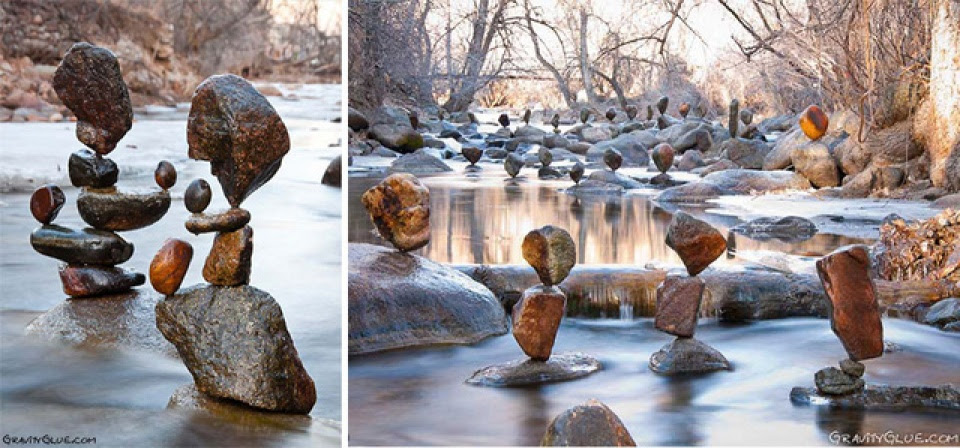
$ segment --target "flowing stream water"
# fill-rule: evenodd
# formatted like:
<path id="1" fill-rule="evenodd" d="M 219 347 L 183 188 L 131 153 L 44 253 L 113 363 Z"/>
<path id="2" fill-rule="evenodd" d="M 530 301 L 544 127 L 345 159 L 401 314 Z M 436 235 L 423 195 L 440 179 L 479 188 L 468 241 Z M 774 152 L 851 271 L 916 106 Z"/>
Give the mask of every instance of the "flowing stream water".
<path id="1" fill-rule="evenodd" d="M 288 127 L 292 146 L 276 176 L 242 204 L 251 214 L 255 240 L 251 285 L 270 293 L 279 303 L 304 366 L 316 383 L 318 398 L 310 419 L 287 425 L 267 422 L 235 422 L 196 412 L 165 409 L 174 390 L 193 381 L 181 360 L 135 350 L 83 349 L 41 342 L 22 333 L 31 319 L 65 300 L 57 271 L 60 262 L 34 252 L 29 243 L 30 232 L 39 225 L 29 213 L 29 195 L 34 185 L 55 181 L 63 187 L 68 200 L 55 222 L 70 227 L 85 227 L 76 210 L 77 189 L 70 186 L 64 169 L 70 152 L 80 148 L 71 123 L 1 124 L 0 180 L 6 193 L 0 194 L 0 333 L 0 432 L 13 436 L 64 436 L 97 437 L 97 446 L 249 446 L 340 446 L 341 414 L 341 190 L 319 184 L 327 164 L 340 153 L 339 125 L 331 120 L 340 115 L 340 85 L 308 85 L 296 90 L 299 101 L 270 98 Z M 132 129 L 110 156 L 120 165 L 119 188 L 155 187 L 153 170 L 162 158 L 176 166 L 179 179 L 171 191 L 173 201 L 167 215 L 154 226 L 120 234 L 135 245 L 134 257 L 120 266 L 146 273 L 153 256 L 166 238 L 181 238 L 194 245 L 194 256 L 183 286 L 204 282 L 200 273 L 213 241 L 212 235 L 191 235 L 183 226 L 189 214 L 182 202 L 184 190 L 191 181 L 201 176 L 212 185 L 215 197 L 208 210 L 215 211 L 229 207 L 207 163 L 187 159 L 186 106 L 176 110 L 158 109 L 137 117 Z"/>

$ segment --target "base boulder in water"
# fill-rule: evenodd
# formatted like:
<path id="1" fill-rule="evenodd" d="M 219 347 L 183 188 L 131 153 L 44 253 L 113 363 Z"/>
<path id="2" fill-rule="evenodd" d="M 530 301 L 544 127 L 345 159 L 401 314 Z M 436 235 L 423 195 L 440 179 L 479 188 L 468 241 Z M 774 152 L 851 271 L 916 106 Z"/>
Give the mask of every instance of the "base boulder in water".
<path id="1" fill-rule="evenodd" d="M 720 352 L 706 344 L 694 338 L 677 338 L 652 355 L 649 364 L 650 369 L 659 374 L 669 375 L 680 374 L 705 373 L 723 370 L 733 370 L 729 362 Z"/>
<path id="2" fill-rule="evenodd" d="M 550 424 L 541 442 L 541 446 L 636 446 L 635 442 L 617 415 L 610 408 L 594 398 L 585 403 L 571 408 L 558 415 Z"/>
<path id="3" fill-rule="evenodd" d="M 598 360 L 591 356 L 583 353 L 563 353 L 553 355 L 546 361 L 539 361 L 527 358 L 493 366 L 486 367 L 474 373 L 466 382 L 471 385 L 497 387 L 512 387 L 542 384 L 572 380 L 586 376 L 600 370 L 602 366 Z"/>

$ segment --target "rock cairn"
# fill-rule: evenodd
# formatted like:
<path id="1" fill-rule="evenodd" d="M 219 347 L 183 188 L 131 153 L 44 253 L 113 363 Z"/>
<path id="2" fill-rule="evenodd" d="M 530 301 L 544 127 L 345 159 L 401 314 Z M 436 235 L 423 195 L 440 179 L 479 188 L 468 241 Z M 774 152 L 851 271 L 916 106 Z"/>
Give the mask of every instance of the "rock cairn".
<path id="1" fill-rule="evenodd" d="M 708 224 L 680 210 L 674 215 L 668 228 L 666 242 L 680 257 L 686 267 L 687 275 L 669 274 L 657 290 L 657 301 L 654 325 L 656 329 L 675 336 L 675 340 L 652 355 L 649 364 L 650 369 L 659 374 L 703 373 L 731 369 L 730 364 L 720 352 L 694 337 L 705 285 L 699 274 L 724 253 L 726 246 L 726 241 L 720 232 Z"/>
<path id="2" fill-rule="evenodd" d="M 116 233 L 144 228 L 160 220 L 167 213 L 171 201 L 168 189 L 176 183 L 176 171 L 170 162 L 161 161 L 154 175 L 160 189 L 144 191 L 120 191 L 116 186 L 119 174 L 118 164 L 106 157 L 132 126 L 133 114 L 127 87 L 123 80 L 117 58 L 109 50 L 86 43 L 77 43 L 68 50 L 54 74 L 54 88 L 59 98 L 77 117 L 76 137 L 87 147 L 71 154 L 67 163 L 71 184 L 80 189 L 77 205 L 80 216 L 91 228 L 78 230 L 52 224 L 66 200 L 62 190 L 55 185 L 45 185 L 34 191 L 30 201 L 31 214 L 43 225 L 31 233 L 31 244 L 38 253 L 64 261 L 59 270 L 64 292 L 72 298 L 102 296 L 126 291 L 145 282 L 144 274 L 117 267 L 131 258 L 135 247 Z"/>
<path id="3" fill-rule="evenodd" d="M 173 344 L 193 377 L 197 391 L 208 396 L 232 400 L 267 411 L 307 414 L 316 402 L 315 385 L 303 366 L 289 333 L 279 304 L 270 294 L 249 285 L 253 251 L 253 229 L 249 225 L 251 213 L 240 207 L 244 199 L 274 176 L 291 145 L 286 127 L 269 102 L 247 81 L 233 74 L 209 77 L 196 88 L 189 115 L 187 136 L 190 158 L 209 161 L 231 208 L 218 213 L 205 213 L 213 194 L 209 184 L 200 178 L 191 182 L 184 195 L 184 205 L 192 213 L 184 226 L 193 234 L 214 233 L 214 243 L 202 270 L 203 277 L 208 283 L 179 289 L 194 253 L 190 243 L 175 239 L 167 240 L 151 262 L 150 279 L 154 289 L 167 296 L 156 305 L 157 326 L 165 338 Z"/>

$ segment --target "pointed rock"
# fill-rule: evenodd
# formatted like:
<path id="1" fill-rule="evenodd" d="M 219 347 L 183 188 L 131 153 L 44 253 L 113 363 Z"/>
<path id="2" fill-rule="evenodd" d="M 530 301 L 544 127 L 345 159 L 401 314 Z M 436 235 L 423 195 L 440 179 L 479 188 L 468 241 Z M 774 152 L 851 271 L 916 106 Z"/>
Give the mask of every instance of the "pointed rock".
<path id="1" fill-rule="evenodd" d="M 870 275 L 870 258 L 866 246 L 857 245 L 840 248 L 816 262 L 816 267 L 828 298 L 828 313 L 833 331 L 838 337 L 852 360 L 857 361 L 879 357 L 883 354 L 883 332 L 880 311 L 877 301 L 875 287 Z"/>
<path id="2" fill-rule="evenodd" d="M 666 244 L 678 254 L 686 267 L 688 272 L 692 276 L 699 274 L 726 251 L 726 241 L 721 233 L 707 223 L 692 216 L 685 212 L 679 211 L 674 214 L 667 231 Z"/>

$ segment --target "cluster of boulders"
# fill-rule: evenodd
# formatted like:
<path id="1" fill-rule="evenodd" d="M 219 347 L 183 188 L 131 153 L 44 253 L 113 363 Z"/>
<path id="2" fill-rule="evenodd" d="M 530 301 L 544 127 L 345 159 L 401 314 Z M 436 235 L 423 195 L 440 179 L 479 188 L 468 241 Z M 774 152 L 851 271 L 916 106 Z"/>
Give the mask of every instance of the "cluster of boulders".
<path id="1" fill-rule="evenodd" d="M 188 124 L 189 157 L 209 161 L 231 208 L 218 213 L 204 213 L 212 198 L 210 185 L 200 178 L 191 182 L 184 195 L 185 206 L 192 214 L 186 222 L 186 229 L 194 234 L 215 233 L 213 246 L 201 272 L 208 283 L 180 289 L 193 255 L 192 246 L 184 240 L 168 239 L 158 251 L 150 265 L 150 280 L 155 290 L 165 296 L 156 306 L 156 325 L 165 338 L 173 344 L 194 379 L 196 389 L 205 396 L 231 400 L 262 410 L 304 414 L 311 410 L 316 400 L 315 385 L 303 366 L 289 333 L 279 304 L 270 294 L 249 285 L 253 251 L 253 229 L 248 225 L 252 215 L 240 207 L 244 199 L 274 176 L 290 146 L 287 130 L 280 117 L 265 98 L 248 81 L 233 75 L 212 76 L 198 86 L 191 105 Z"/>
<path id="2" fill-rule="evenodd" d="M 657 289 L 657 300 L 654 324 L 656 329 L 675 336 L 675 340 L 665 346 L 651 356 L 649 364 L 650 369 L 661 374 L 703 373 L 731 369 L 730 363 L 720 352 L 694 337 L 706 283 L 697 276 L 726 251 L 726 241 L 720 232 L 708 224 L 680 210 L 674 214 L 667 231 L 666 244 L 679 255 L 685 266 L 688 275 L 669 274 Z"/>
<path id="3" fill-rule="evenodd" d="M 44 185 L 34 192 L 30 200 L 30 212 L 43 225 L 31 234 L 30 243 L 37 252 L 64 261 L 59 271 L 64 292 L 71 297 L 96 297 L 123 292 L 146 282 L 143 274 L 117 267 L 131 258 L 135 247 L 116 233 L 144 228 L 160 220 L 168 211 L 171 201 L 169 190 L 176 182 L 177 175 L 173 165 L 165 161 L 159 163 L 155 175 L 159 189 L 140 192 L 120 190 L 115 186 L 120 172 L 115 162 L 106 157 L 132 126 L 133 115 L 127 87 L 121 76 L 116 57 L 108 50 L 85 43 L 77 43 L 64 56 L 54 76 L 54 88 L 62 101 L 77 117 L 77 138 L 87 147 L 71 154 L 67 163 L 71 183 L 81 189 L 77 201 L 79 215 L 91 228 L 77 230 L 52 224 L 67 199 L 64 193 L 57 185 Z"/>

